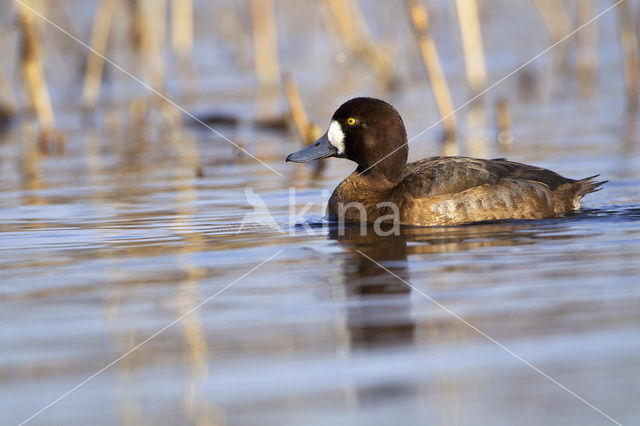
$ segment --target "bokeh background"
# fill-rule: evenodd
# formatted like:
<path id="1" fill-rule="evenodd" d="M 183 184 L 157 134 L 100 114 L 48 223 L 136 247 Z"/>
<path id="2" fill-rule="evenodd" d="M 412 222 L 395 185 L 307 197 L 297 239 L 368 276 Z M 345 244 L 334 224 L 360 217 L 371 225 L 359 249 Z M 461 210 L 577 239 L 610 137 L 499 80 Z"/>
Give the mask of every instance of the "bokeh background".
<path id="1" fill-rule="evenodd" d="M 632 0 L 417 0 L 413 1 L 173 0 L 0 0 L 0 423 L 59 424 L 425 424 L 579 424 L 637 423 L 640 418 L 640 287 L 638 72 L 640 2 Z M 323 133 L 335 108 L 353 96 L 375 96 L 391 102 L 403 116 L 410 140 L 410 160 L 441 154 L 502 157 L 543 166 L 575 179 L 600 173 L 610 183 L 585 199 L 585 210 L 570 217 L 541 221 L 515 221 L 450 228 L 403 229 L 400 236 L 384 238 L 352 232 L 342 235 L 324 219 L 324 204 L 337 183 L 355 168 L 345 159 L 313 165 L 286 165 L 283 158 Z M 584 399 L 588 405 L 426 298 L 424 292 Z M 360 254 L 359 250 L 419 289 L 420 293 Z M 251 193 L 257 195 L 269 212 L 254 212 Z M 290 208 L 304 213 L 300 224 L 290 223 Z"/>

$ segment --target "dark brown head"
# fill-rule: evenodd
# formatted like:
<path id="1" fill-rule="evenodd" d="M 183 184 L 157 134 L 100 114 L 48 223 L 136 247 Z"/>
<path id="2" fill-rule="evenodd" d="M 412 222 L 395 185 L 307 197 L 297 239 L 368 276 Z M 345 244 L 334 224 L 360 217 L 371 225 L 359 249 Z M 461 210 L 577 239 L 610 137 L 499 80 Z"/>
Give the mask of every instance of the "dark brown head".
<path id="1" fill-rule="evenodd" d="M 302 150 L 288 156 L 286 161 L 303 162 L 330 157 L 346 158 L 358 164 L 357 172 L 376 178 L 383 178 L 392 183 L 397 183 L 403 178 L 408 155 L 406 131 L 401 117 L 393 107 L 384 101 L 372 98 L 361 97 L 352 99 L 340 106 L 333 116 L 328 131 L 318 140 Z"/>

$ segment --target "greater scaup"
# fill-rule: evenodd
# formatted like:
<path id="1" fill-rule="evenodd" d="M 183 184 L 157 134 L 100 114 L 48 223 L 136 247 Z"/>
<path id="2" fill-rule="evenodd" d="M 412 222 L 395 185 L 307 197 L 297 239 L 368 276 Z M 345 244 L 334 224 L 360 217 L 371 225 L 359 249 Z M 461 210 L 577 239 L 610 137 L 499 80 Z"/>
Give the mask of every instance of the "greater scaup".
<path id="1" fill-rule="evenodd" d="M 503 159 L 480 159 L 464 157 L 431 157 L 407 164 L 408 152 L 406 130 L 400 115 L 390 104 L 378 99 L 362 97 L 349 100 L 334 113 L 328 131 L 313 144 L 288 156 L 285 161 L 305 162 L 328 157 L 346 158 L 357 163 L 357 169 L 337 186 L 329 201 L 327 211 L 331 218 L 343 217 L 345 221 L 359 222 L 364 211 L 354 208 L 358 202 L 364 207 L 367 221 L 372 222 L 395 213 L 400 217 L 395 220 L 402 224 L 423 226 L 456 225 L 474 222 L 508 219 L 542 219 L 565 214 L 580 208 L 580 202 L 583 196 L 598 189 L 604 182 L 594 182 L 595 176 L 579 180 L 568 179 L 552 171 Z M 389 207 L 390 203 L 396 206 L 395 211 Z"/>

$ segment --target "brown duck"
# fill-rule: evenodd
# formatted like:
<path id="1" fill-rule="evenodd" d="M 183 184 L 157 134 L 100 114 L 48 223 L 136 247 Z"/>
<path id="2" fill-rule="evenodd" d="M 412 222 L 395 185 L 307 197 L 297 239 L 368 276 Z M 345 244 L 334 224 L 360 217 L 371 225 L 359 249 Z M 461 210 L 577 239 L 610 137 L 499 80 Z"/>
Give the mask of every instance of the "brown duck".
<path id="1" fill-rule="evenodd" d="M 358 166 L 333 192 L 328 205 L 328 216 L 354 222 L 362 220 L 373 222 L 381 218 L 392 219 L 406 225 L 432 226 L 465 224 L 473 222 L 509 219 L 540 219 L 558 216 L 580 209 L 582 196 L 595 191 L 604 183 L 594 181 L 595 176 L 578 180 L 568 179 L 550 170 L 503 159 L 480 159 L 464 157 L 431 157 L 407 164 L 408 152 L 406 130 L 399 114 L 389 103 L 373 98 L 355 98 L 344 103 L 334 114 L 326 134 L 309 146 L 288 156 L 286 161 L 305 162 L 328 157 L 346 158 L 355 162 Z"/>

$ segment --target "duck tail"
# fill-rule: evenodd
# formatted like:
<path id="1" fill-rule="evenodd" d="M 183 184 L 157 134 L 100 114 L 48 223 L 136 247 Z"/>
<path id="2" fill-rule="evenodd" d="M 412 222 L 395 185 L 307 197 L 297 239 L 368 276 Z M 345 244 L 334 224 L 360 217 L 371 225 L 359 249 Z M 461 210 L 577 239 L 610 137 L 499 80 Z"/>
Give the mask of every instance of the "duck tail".
<path id="1" fill-rule="evenodd" d="M 587 194 L 591 193 L 596 192 L 602 189 L 601 186 L 609 181 L 594 181 L 595 178 L 599 177 L 599 174 L 582 179 L 578 180 L 577 179 L 576 183 L 578 187 L 576 194 L 580 199 Z"/>

